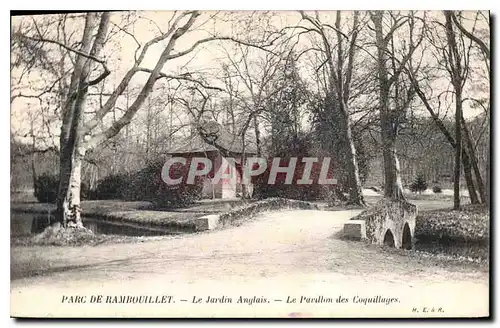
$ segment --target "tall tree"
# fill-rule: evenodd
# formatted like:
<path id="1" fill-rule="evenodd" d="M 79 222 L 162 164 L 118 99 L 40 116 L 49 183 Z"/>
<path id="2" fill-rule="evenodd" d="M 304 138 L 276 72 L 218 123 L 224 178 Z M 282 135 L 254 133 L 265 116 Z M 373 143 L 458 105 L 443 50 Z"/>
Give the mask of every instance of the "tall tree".
<path id="1" fill-rule="evenodd" d="M 400 91 L 401 75 L 405 66 L 423 39 L 423 33 L 418 34 L 416 30 L 416 16 L 411 12 L 407 15 L 400 15 L 392 12 L 387 14 L 383 11 L 370 12 L 375 34 L 376 56 L 379 87 L 379 112 L 384 168 L 385 185 L 384 196 L 388 198 L 400 199 L 404 198 L 400 173 L 400 166 L 396 151 L 396 141 L 399 130 L 414 95 L 414 89 L 410 86 L 404 93 Z M 402 56 L 398 59 L 395 51 L 394 38 L 395 32 L 405 26 L 408 30 L 408 46 L 404 47 Z M 384 24 L 389 24 L 389 30 L 384 34 Z"/>
<path id="2" fill-rule="evenodd" d="M 455 140 L 456 146 L 454 176 L 454 208 L 457 209 L 460 207 L 460 184 L 461 166 L 462 140 L 461 124 L 462 120 L 462 100 L 463 82 L 464 78 L 461 59 L 456 42 L 454 29 L 452 21 L 452 13 L 449 11 L 445 11 L 446 25 L 446 34 L 448 42 L 448 47 L 449 69 L 452 84 L 455 90 Z"/>
<path id="3" fill-rule="evenodd" d="M 272 155 L 276 156 L 276 154 L 286 152 L 284 148 L 290 144 L 289 141 L 297 140 L 302 128 L 303 108 L 308 96 L 308 91 L 305 83 L 300 76 L 294 51 L 292 50 L 286 57 L 285 62 L 280 64 L 279 72 L 274 78 L 268 89 L 272 95 L 266 99 L 261 116 L 265 126 L 269 129 L 269 135 L 270 143 L 268 146 L 268 152 Z"/>
<path id="4" fill-rule="evenodd" d="M 460 12 L 450 12 L 451 19 L 463 35 L 478 47 L 482 55 L 486 70 L 488 71 L 486 78 L 488 85 L 488 92 L 489 94 L 490 71 L 490 60 L 491 56 L 489 42 L 487 41 L 489 38 L 489 29 L 485 28 L 481 31 L 476 26 L 481 15 L 484 19 L 484 23 L 488 28 L 490 24 L 489 18 L 482 11 L 477 11 L 475 17 L 472 30 L 469 31 L 464 25 L 461 20 L 462 16 Z M 478 189 L 482 202 L 489 204 L 490 196 L 490 170 L 489 166 L 490 162 L 490 152 L 488 152 L 488 157 L 486 163 L 486 187 L 484 184 L 479 167 L 476 155 L 476 147 L 472 147 L 472 136 L 468 130 L 464 119 L 461 120 L 464 127 L 465 136 L 471 159 L 470 159 L 475 173 Z M 489 124 L 489 105 L 489 97 L 483 100 L 488 103 L 486 110 L 486 115 Z M 475 101 L 482 105 L 482 101 L 479 101 L 473 98 L 469 99 Z M 483 36 L 479 36 L 478 32 L 483 32 Z"/>
<path id="5" fill-rule="evenodd" d="M 321 21 L 318 12 L 314 17 L 306 12 L 300 12 L 303 20 L 307 25 L 296 26 L 301 33 L 313 33 L 319 37 L 318 47 L 310 49 L 319 52 L 323 63 L 318 69 L 325 64 L 326 84 L 325 96 L 328 101 L 324 103 L 329 107 L 327 110 L 333 113 L 338 113 L 339 122 L 338 126 L 346 145 L 344 150 L 348 175 L 349 204 L 365 205 L 362 191 L 358 165 L 350 118 L 350 104 L 355 63 L 358 46 L 357 39 L 360 28 L 359 15 L 358 11 L 352 14 L 352 24 L 344 33 L 343 14 L 340 10 L 336 12 L 334 26 Z"/>

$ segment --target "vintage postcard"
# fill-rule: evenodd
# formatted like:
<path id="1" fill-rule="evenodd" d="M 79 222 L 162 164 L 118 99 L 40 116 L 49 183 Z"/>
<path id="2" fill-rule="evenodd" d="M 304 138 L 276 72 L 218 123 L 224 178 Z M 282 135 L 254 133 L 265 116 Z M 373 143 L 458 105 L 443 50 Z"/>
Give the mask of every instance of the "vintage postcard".
<path id="1" fill-rule="evenodd" d="M 18 318 L 223 318 L 481 318 L 490 317 L 490 12 L 480 11 L 153 11 L 16 13 L 11 16 L 11 154 L 11 263 L 10 316 Z"/>

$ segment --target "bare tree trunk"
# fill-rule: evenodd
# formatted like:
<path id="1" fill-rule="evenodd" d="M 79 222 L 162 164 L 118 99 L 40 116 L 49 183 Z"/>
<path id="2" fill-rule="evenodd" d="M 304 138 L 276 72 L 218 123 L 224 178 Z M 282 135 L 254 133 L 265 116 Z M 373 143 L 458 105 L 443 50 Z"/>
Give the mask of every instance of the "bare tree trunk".
<path id="1" fill-rule="evenodd" d="M 72 226 L 81 227 L 83 226 L 80 215 L 81 210 L 80 205 L 80 194 L 81 178 L 82 162 L 85 155 L 85 149 L 81 144 L 82 140 L 81 130 L 83 126 L 83 120 L 80 118 L 83 113 L 83 104 L 85 100 L 85 94 L 81 94 L 75 102 L 74 119 L 72 122 L 70 137 L 61 154 L 61 166 L 60 183 L 58 199 L 58 212 L 60 217 L 58 221 L 62 222 L 64 226 Z"/>
<path id="2" fill-rule="evenodd" d="M 34 194 L 35 196 L 37 193 L 37 181 L 36 164 L 35 166 L 36 158 L 36 138 L 34 132 L 34 126 L 33 119 L 31 119 L 30 126 L 30 131 L 32 139 L 32 150 L 31 161 L 32 179 Z"/>
<path id="3" fill-rule="evenodd" d="M 151 140 L 151 122 L 152 118 L 151 111 L 151 97 L 148 97 L 148 103 L 146 113 L 146 147 L 145 151 L 146 155 L 146 161 L 144 162 L 148 163 L 149 161 L 150 156 Z"/>
<path id="4" fill-rule="evenodd" d="M 487 183 L 486 190 L 486 202 L 489 207 L 490 205 L 490 169 L 491 151 L 489 151 L 487 155 L 486 168 L 486 179 Z"/>
<path id="5" fill-rule="evenodd" d="M 261 156 L 261 149 L 260 136 L 260 132 L 258 124 L 257 115 L 255 115 L 253 119 L 255 135 L 256 139 L 256 148 L 257 156 Z"/>
<path id="6" fill-rule="evenodd" d="M 68 164 L 71 168 L 70 174 L 67 178 L 69 187 L 66 192 L 66 195 L 63 200 L 61 205 L 64 216 L 65 225 L 70 227 L 72 226 L 80 228 L 83 227 L 81 216 L 80 194 L 81 192 L 81 177 L 82 163 L 85 152 L 84 148 L 78 147 L 70 158 L 67 158 Z"/>
<path id="7" fill-rule="evenodd" d="M 464 150 L 463 149 L 462 158 L 463 168 L 467 186 L 470 198 L 471 203 L 474 204 L 478 204 L 480 203 L 477 194 L 471 170 L 471 165 L 470 158 L 466 151 Z"/>
<path id="8" fill-rule="evenodd" d="M 246 129 L 245 129 L 243 134 L 242 135 L 242 150 L 241 157 L 242 173 L 242 178 L 241 182 L 242 186 L 242 200 L 249 198 L 248 191 L 246 183 L 244 183 L 243 179 L 243 175 L 245 174 L 244 170 L 246 158 L 245 147 L 246 149 L 245 138 L 245 133 Z"/>
<path id="9" fill-rule="evenodd" d="M 383 83 L 380 88 L 380 118 L 383 153 L 384 165 L 384 175 L 385 181 L 384 196 L 388 198 L 398 199 L 402 199 L 404 198 L 401 178 L 399 161 L 397 157 L 396 146 L 396 134 L 394 130 L 393 123 L 390 118 L 388 99 L 389 91 Z"/>
<path id="10" fill-rule="evenodd" d="M 348 171 L 349 173 L 349 203 L 363 206 L 366 205 L 362 192 L 360 176 L 359 175 L 359 170 L 357 162 L 356 151 L 352 135 L 352 131 L 349 122 L 348 117 L 346 117 L 345 124 L 346 137 L 346 141 L 348 145 L 348 149 L 346 149 Z"/>
<path id="11" fill-rule="evenodd" d="M 462 117 L 462 84 L 463 78 L 459 52 L 457 46 L 452 21 L 452 12 L 448 11 L 444 11 L 446 22 L 445 26 L 448 45 L 448 58 L 450 70 L 451 81 L 455 91 L 455 140 L 456 144 L 455 155 L 454 180 L 454 209 L 460 209 L 460 185 L 462 142 L 461 134 L 462 135 L 461 123 Z"/>
<path id="12" fill-rule="evenodd" d="M 194 23 L 200 12 L 192 12 L 190 18 L 182 27 L 171 29 L 172 35 L 140 93 L 121 118 L 113 123 L 110 128 L 101 133 L 95 135 L 83 144 L 83 137 L 96 122 L 87 122 L 88 125 L 84 127 L 83 112 L 89 84 L 89 75 L 94 62 L 84 55 L 90 54 L 94 57 L 99 54 L 104 44 L 109 24 L 109 13 L 102 14 L 95 40 L 92 45 L 92 37 L 94 26 L 95 13 L 87 13 L 86 22 L 81 44 L 79 56 L 72 76 L 70 89 L 68 93 L 68 105 L 65 109 L 63 122 L 61 130 L 61 176 L 58 197 L 58 219 L 65 226 L 71 225 L 82 226 L 80 214 L 80 199 L 81 165 L 86 149 L 94 147 L 104 141 L 117 135 L 120 130 L 130 122 L 136 113 L 140 109 L 153 87 L 164 65 L 169 59 L 176 42 Z M 125 89 L 136 68 L 135 66 L 125 77 L 116 91 L 118 95 Z M 110 110 L 117 98 L 110 98 Z M 101 74 L 101 78 L 105 78 L 110 71 Z M 109 112 L 106 108 L 99 111 Z"/>
<path id="13" fill-rule="evenodd" d="M 461 130 L 460 126 L 461 126 L 460 122 L 461 116 L 461 97 L 456 93 L 456 101 L 459 100 L 456 104 L 455 119 L 456 120 L 455 125 L 455 140 L 456 144 L 455 153 L 454 179 L 454 209 L 460 209 L 460 179 L 461 167 L 460 169 L 461 161 L 461 153 L 462 149 L 461 140 Z"/>
<path id="14" fill-rule="evenodd" d="M 396 153 L 396 144 L 397 128 L 396 123 L 392 118 L 389 101 L 390 89 L 394 76 L 390 80 L 388 74 L 387 63 L 388 59 L 387 38 L 383 34 L 383 12 L 377 12 L 370 15 L 374 24 L 376 36 L 378 76 L 379 82 L 379 105 L 381 133 L 382 140 L 384 165 L 384 174 L 385 180 L 384 197 L 396 199 L 404 199 L 399 164 Z"/>
<path id="15" fill-rule="evenodd" d="M 35 158 L 36 154 L 37 153 L 33 152 L 31 158 L 31 164 L 32 176 L 32 180 L 34 192 L 35 196 L 37 193 L 37 175 L 36 171 Z"/>
<path id="16" fill-rule="evenodd" d="M 462 113 L 461 122 L 464 133 L 465 142 L 469 153 L 469 161 L 475 174 L 477 185 L 477 190 L 481 199 L 481 203 L 486 203 L 486 197 L 484 184 L 479 167 L 475 151 L 472 142 L 470 133 Z M 471 200 L 472 203 L 472 197 Z"/>
<path id="17" fill-rule="evenodd" d="M 396 199 L 404 199 L 401 177 L 400 174 L 400 165 L 397 157 L 395 137 L 392 130 L 392 123 L 385 117 L 386 115 L 381 112 L 382 136 L 384 166 L 384 176 L 385 180 L 384 197 Z"/>
<path id="18" fill-rule="evenodd" d="M 242 168 L 245 163 L 246 159 L 246 135 L 248 128 L 249 128 L 252 121 L 254 122 L 254 128 L 258 128 L 257 122 L 255 118 L 258 113 L 259 112 L 255 112 L 251 113 L 243 126 L 241 130 L 242 150 L 241 158 Z M 248 194 L 248 190 L 246 184 L 242 184 L 242 199 L 250 198 Z M 258 129 L 255 130 L 256 134 L 256 140 L 259 140 L 260 132 L 257 135 Z M 257 149 L 258 154 L 256 155 L 260 156 L 260 149 Z"/>

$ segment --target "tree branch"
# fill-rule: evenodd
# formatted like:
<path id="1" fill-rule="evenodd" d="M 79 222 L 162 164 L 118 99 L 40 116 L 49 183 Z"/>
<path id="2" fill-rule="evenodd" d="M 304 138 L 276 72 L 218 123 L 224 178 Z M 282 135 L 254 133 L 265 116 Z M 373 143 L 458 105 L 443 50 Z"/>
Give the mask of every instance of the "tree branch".
<path id="1" fill-rule="evenodd" d="M 466 30 L 464 26 L 459 22 L 455 14 L 453 13 L 452 12 L 451 17 L 452 19 L 455 24 L 462 33 L 478 45 L 483 53 L 489 58 L 491 58 L 491 55 L 489 47 L 481 40 L 470 32 Z"/>
<path id="2" fill-rule="evenodd" d="M 160 72 L 158 76 L 158 79 L 163 78 L 165 78 L 169 80 L 182 80 L 192 82 L 197 84 L 206 89 L 208 89 L 220 91 L 224 91 L 224 90 L 218 87 L 208 85 L 196 79 L 192 78 L 190 73 L 186 73 L 179 75 L 173 75 L 167 74 Z M 141 67 L 137 68 L 137 70 L 138 71 L 144 72 L 151 73 L 154 71 L 153 70 L 146 68 L 142 68 Z"/>
<path id="3" fill-rule="evenodd" d="M 63 48 L 80 56 L 90 59 L 99 63 L 104 66 L 105 66 L 105 64 L 104 60 L 99 59 L 94 56 L 90 55 L 68 46 L 58 41 L 54 40 L 47 39 L 40 37 L 41 38 L 36 38 L 24 35 L 18 32 L 14 34 L 18 37 L 33 41 L 49 43 L 57 45 Z"/>
<path id="4" fill-rule="evenodd" d="M 168 33 L 173 33 L 166 47 L 163 51 L 158 60 L 147 81 L 142 88 L 138 96 L 120 119 L 116 121 L 105 131 L 92 137 L 88 142 L 88 146 L 92 148 L 101 143 L 105 140 L 117 135 L 124 126 L 129 124 L 136 113 L 141 107 L 151 91 L 162 69 L 169 58 L 169 56 L 175 45 L 177 40 L 188 31 L 200 14 L 199 12 L 192 12 L 188 21 L 182 26 Z M 136 71 L 136 66 L 135 69 L 128 72 Z"/>

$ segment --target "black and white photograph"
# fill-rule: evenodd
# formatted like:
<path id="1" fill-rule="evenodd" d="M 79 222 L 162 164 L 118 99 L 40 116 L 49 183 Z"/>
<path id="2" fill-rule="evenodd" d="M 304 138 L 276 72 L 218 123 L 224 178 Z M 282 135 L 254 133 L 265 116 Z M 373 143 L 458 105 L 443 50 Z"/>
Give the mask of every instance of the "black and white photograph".
<path id="1" fill-rule="evenodd" d="M 10 14 L 10 310 L 11 318 L 234 318 L 490 318 L 492 137 L 491 102 L 491 13 L 487 10 L 384 10 L 219 10 L 15 11 Z"/>

